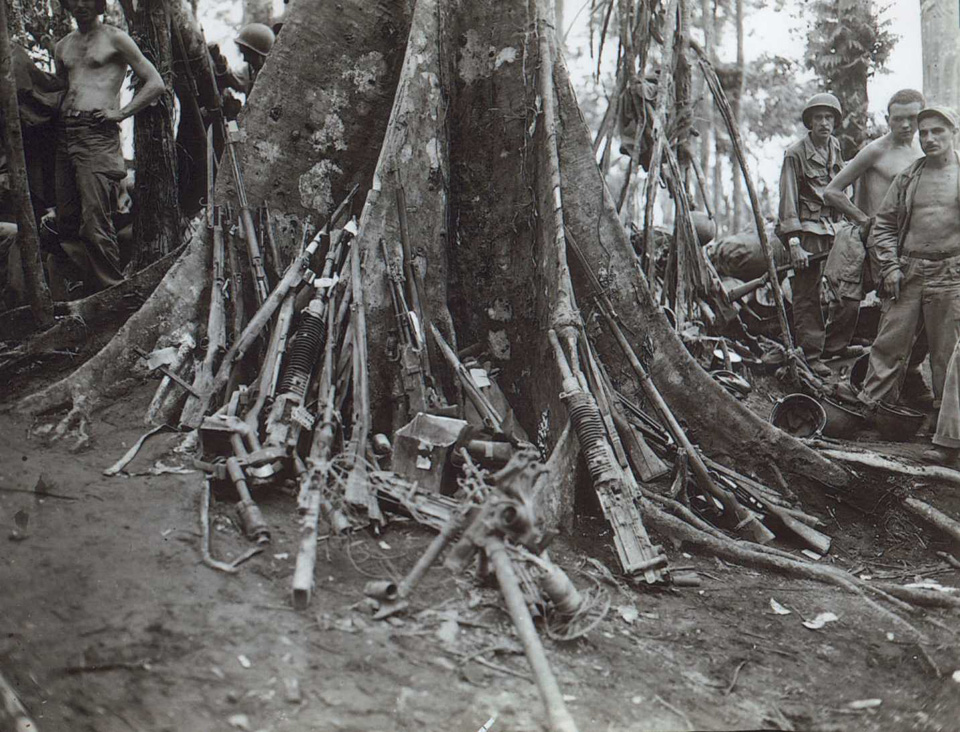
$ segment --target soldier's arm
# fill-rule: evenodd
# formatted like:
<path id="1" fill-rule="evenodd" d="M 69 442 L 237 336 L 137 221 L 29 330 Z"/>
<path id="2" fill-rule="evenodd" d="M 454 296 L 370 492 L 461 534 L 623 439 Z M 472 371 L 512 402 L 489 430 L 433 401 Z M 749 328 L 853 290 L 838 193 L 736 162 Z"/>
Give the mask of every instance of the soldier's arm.
<path id="1" fill-rule="evenodd" d="M 796 169 L 796 162 L 791 155 L 787 154 L 784 158 L 779 185 L 780 198 L 779 205 L 779 232 L 784 240 L 794 236 L 799 236 L 801 229 L 799 206 L 799 192 L 798 175 Z"/>
<path id="2" fill-rule="evenodd" d="M 882 149 L 877 145 L 871 143 L 858 153 L 837 175 L 826 187 L 823 194 L 824 202 L 858 224 L 862 225 L 868 222 L 870 217 L 854 204 L 844 191 L 862 177 L 877 161 L 882 153 Z"/>
<path id="3" fill-rule="evenodd" d="M 902 174 L 898 174 L 888 189 L 877 213 L 875 223 L 871 232 L 871 256 L 875 257 L 882 277 L 885 279 L 890 273 L 901 269 L 898 248 L 899 235 L 898 224 L 898 210 L 899 192 L 906 183 Z"/>
<path id="4" fill-rule="evenodd" d="M 65 42 L 65 39 L 61 39 L 54 48 L 55 76 L 62 82 L 63 88 L 67 89 L 69 80 L 67 70 L 63 60 L 63 46 Z"/>
<path id="5" fill-rule="evenodd" d="M 101 110 L 100 114 L 105 119 L 117 122 L 136 114 L 151 104 L 164 92 L 165 86 L 162 78 L 152 63 L 145 57 L 136 44 L 125 32 L 117 30 L 113 37 L 114 46 L 120 58 L 131 67 L 134 72 L 143 83 L 130 102 L 119 110 Z"/>

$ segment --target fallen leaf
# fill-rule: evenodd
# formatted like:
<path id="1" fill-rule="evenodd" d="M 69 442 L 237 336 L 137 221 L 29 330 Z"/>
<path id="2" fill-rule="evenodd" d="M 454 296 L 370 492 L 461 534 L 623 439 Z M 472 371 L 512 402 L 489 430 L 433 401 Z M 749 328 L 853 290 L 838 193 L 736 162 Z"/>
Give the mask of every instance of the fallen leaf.
<path id="1" fill-rule="evenodd" d="M 772 597 L 770 600 L 770 605 L 775 614 L 780 615 L 788 615 L 792 612 L 786 608 L 774 599 Z"/>
<path id="2" fill-rule="evenodd" d="M 228 717 L 228 723 L 233 727 L 237 729 L 246 730 L 250 730 L 249 719 L 246 714 L 236 714 Z"/>
<path id="3" fill-rule="evenodd" d="M 808 628 L 814 630 L 823 628 L 827 623 L 839 620 L 838 616 L 831 612 L 819 613 L 813 620 L 807 620 L 803 621 L 803 625 Z"/>
<path id="4" fill-rule="evenodd" d="M 452 644 L 456 642 L 459 631 L 459 625 L 455 618 L 448 618 L 441 623 L 436 633 L 438 639 L 445 643 Z"/>
<path id="5" fill-rule="evenodd" d="M 639 611 L 634 605 L 620 605 L 618 608 L 618 612 L 621 618 L 629 624 L 633 624 L 639 617 Z"/>
<path id="6" fill-rule="evenodd" d="M 870 699 L 864 699 L 851 702 L 847 705 L 852 709 L 866 709 L 878 707 L 882 704 L 882 700 L 877 698 Z"/>

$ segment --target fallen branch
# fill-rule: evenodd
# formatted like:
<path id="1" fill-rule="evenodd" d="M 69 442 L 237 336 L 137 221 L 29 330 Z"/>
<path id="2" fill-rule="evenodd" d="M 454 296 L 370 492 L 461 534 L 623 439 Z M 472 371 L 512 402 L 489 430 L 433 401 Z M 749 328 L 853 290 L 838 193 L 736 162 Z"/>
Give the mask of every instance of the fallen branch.
<path id="1" fill-rule="evenodd" d="M 870 585 L 843 571 L 757 551 L 727 540 L 720 540 L 666 513 L 649 501 L 642 499 L 645 517 L 656 529 L 720 557 L 725 558 L 743 565 L 772 570 L 799 578 L 830 584 L 847 590 L 860 597 L 862 601 L 893 623 L 907 630 L 917 638 L 924 639 L 924 634 L 896 613 L 884 607 L 865 595 L 868 591 L 878 595 L 896 607 L 911 609 L 907 603 L 891 596 L 878 587 Z"/>
<path id="2" fill-rule="evenodd" d="M 956 542 L 960 543 L 960 523 L 939 510 L 928 504 L 915 498 L 908 498 L 903 501 L 903 505 L 908 511 L 921 518 L 952 538 Z"/>
<path id="3" fill-rule="evenodd" d="M 820 454 L 828 458 L 893 472 L 909 476 L 943 480 L 954 485 L 960 485 L 960 472 L 940 466 L 913 466 L 904 464 L 896 460 L 873 453 L 860 453 L 847 450 L 821 449 Z"/>

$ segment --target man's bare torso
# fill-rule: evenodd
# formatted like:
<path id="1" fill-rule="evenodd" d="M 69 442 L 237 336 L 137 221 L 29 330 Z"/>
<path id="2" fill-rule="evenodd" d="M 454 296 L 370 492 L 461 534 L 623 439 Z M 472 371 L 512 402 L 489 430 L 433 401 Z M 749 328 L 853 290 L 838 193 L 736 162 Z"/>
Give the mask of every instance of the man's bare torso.
<path id="1" fill-rule="evenodd" d="M 57 60 L 65 72 L 68 83 L 68 90 L 63 103 L 63 109 L 90 111 L 102 109 L 117 109 L 119 105 L 119 95 L 128 66 L 121 56 L 114 42 L 115 34 L 122 32 L 115 28 L 101 25 L 84 34 L 74 30 L 60 41 L 56 50 Z"/>
<path id="2" fill-rule="evenodd" d="M 909 227 L 904 243 L 904 253 L 924 252 L 928 253 L 955 252 L 960 253 L 960 200 L 958 196 L 958 181 L 960 166 L 955 159 L 943 169 L 932 168 L 929 164 L 924 167 L 916 190 Z"/>
<path id="3" fill-rule="evenodd" d="M 876 147 L 876 159 L 871 167 L 864 173 L 859 182 L 855 204 L 869 217 L 876 214 L 894 177 L 924 154 L 915 138 L 909 146 L 899 146 L 887 135 L 869 144 Z"/>

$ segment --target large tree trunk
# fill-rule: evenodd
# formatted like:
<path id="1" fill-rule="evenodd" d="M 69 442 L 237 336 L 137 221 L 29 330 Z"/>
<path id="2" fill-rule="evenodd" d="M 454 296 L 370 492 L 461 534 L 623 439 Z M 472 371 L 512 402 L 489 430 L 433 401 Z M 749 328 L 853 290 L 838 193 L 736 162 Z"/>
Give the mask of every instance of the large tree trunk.
<path id="1" fill-rule="evenodd" d="M 954 0 L 922 0 L 920 4 L 921 10 L 921 22 L 923 69 L 923 91 L 929 103 L 942 104 L 960 109 L 960 5 Z"/>
<path id="2" fill-rule="evenodd" d="M 30 308 L 35 321 L 40 326 L 49 325 L 53 319 L 53 305 L 51 296 L 45 280 L 39 250 L 39 242 L 33 206 L 31 200 L 24 151 L 10 38 L 7 25 L 6 3 L 0 9 L 0 104 L 2 108 L 5 140 L 11 191 L 16 211 L 21 257 Z"/>
<path id="3" fill-rule="evenodd" d="M 310 215 L 315 226 L 321 224 L 356 183 L 369 189 L 386 128 L 388 116 L 403 59 L 405 42 L 409 28 L 411 3 L 401 0 L 341 0 L 335 4 L 313 0 L 300 0 L 290 7 L 280 36 L 258 78 L 256 86 L 241 115 L 241 127 L 247 131 L 242 157 L 247 195 L 252 207 L 268 201 L 281 253 L 288 257 L 299 248 L 301 222 Z M 220 201 L 235 200 L 231 177 L 225 174 L 218 181 Z"/>
<path id="4" fill-rule="evenodd" d="M 137 170 L 134 205 L 134 238 L 137 246 L 132 269 L 137 270 L 161 258 L 180 245 L 180 215 L 176 163 L 177 156 L 173 125 L 172 63 L 173 59 L 168 2 L 173 0 L 142 0 L 133 8 L 128 0 L 124 0 L 123 4 L 131 35 L 147 59 L 151 61 L 163 78 L 167 88 L 157 102 L 136 115 L 134 126 L 134 145 Z"/>
<path id="5" fill-rule="evenodd" d="M 292 10 L 285 33 L 288 50 L 272 58 L 244 117 L 248 164 L 251 200 L 267 200 L 273 210 L 286 216 L 330 210 L 337 187 L 357 179 L 369 190 L 356 243 L 363 255 L 363 284 L 370 346 L 369 365 L 375 429 L 390 429 L 400 405 L 389 398 L 395 369 L 384 349 L 385 334 L 394 327 L 380 243 L 395 251 L 398 237 L 396 183 L 404 184 L 416 262 L 426 281 L 426 314 L 464 346 L 483 341 L 494 354 L 500 383 L 523 427 L 550 458 L 557 480 L 543 487 L 551 524 L 569 512 L 577 444 L 570 436 L 560 377 L 546 334 L 548 328 L 584 327 L 596 344 L 598 354 L 627 395 L 640 393 L 617 345 L 597 326 L 590 290 L 577 266 L 567 265 L 566 234 L 578 242 L 592 268 L 600 272 L 618 314 L 666 400 L 709 455 L 768 476 L 771 464 L 779 464 L 790 478 L 842 485 L 847 474 L 738 404 L 697 365 L 668 324 L 651 295 L 595 161 L 589 133 L 578 108 L 563 61 L 556 58 L 554 34 L 524 1 L 500 4 L 418 0 L 407 45 L 405 5 L 382 3 L 373 12 L 345 1 L 335 18 L 324 17 L 322 0 L 306 0 Z M 287 153 L 301 139 L 292 133 L 322 121 L 325 130 L 361 139 L 370 134 L 352 124 L 357 117 L 381 134 L 373 148 L 351 145 L 338 170 L 310 172 L 327 158 L 313 145 L 301 148 L 299 157 Z M 22 402 L 33 414 L 74 395 L 96 375 L 90 368 L 47 393 Z M 196 241 L 154 297 L 171 298 L 170 283 L 183 282 L 186 268 L 204 271 L 210 248 Z M 114 360 L 129 352 L 130 338 L 146 349 L 157 331 L 140 336 L 132 319 L 123 338 L 107 348 Z M 310 45 L 331 53 L 306 66 L 297 50 Z M 383 55 L 386 44 L 407 48 L 405 59 L 391 66 Z M 353 24 L 335 30 L 329 48 L 315 39 L 339 18 Z M 336 46 L 335 37 L 352 31 L 360 53 Z M 200 303 L 199 293 L 183 293 L 184 302 Z M 434 358 L 434 370 L 443 373 L 446 366 Z M 383 35 L 384 28 L 396 30 L 397 38 Z M 314 86 L 320 75 L 330 86 Z"/>

